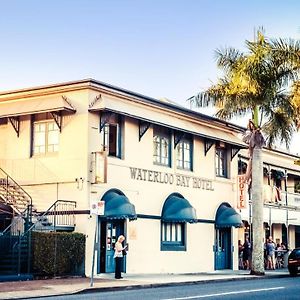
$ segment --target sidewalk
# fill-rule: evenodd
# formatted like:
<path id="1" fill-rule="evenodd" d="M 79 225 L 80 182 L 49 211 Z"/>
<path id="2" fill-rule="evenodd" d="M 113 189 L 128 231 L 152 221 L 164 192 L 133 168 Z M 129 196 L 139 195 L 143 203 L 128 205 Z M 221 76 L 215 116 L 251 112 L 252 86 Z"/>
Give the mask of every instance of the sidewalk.
<path id="1" fill-rule="evenodd" d="M 183 274 L 124 274 L 124 279 L 118 280 L 114 279 L 112 274 L 102 274 L 95 277 L 93 287 L 89 286 L 91 282 L 90 278 L 66 278 L 58 279 L 38 280 L 11 282 L 0 282 L 0 299 L 22 299 L 49 296 L 54 296 L 79 293 L 87 293 L 119 289 L 134 288 L 147 288 L 159 286 L 166 286 L 184 284 L 191 284 L 201 282 L 240 280 L 246 280 L 260 277 L 249 275 L 249 271 L 239 271 L 226 270 L 222 271 L 215 271 L 207 273 Z M 288 276 L 287 268 L 271 271 L 266 271 L 266 276 L 263 278 L 276 278 Z"/>

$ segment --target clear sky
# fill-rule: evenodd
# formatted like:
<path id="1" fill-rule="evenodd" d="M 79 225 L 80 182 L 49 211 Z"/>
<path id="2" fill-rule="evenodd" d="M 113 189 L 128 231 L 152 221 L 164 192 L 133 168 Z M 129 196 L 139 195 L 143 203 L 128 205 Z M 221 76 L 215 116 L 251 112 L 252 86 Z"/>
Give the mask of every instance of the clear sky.
<path id="1" fill-rule="evenodd" d="M 186 99 L 201 89 L 208 87 L 218 76 L 213 52 L 218 48 L 230 46 L 243 50 L 245 39 L 253 39 L 254 29 L 263 26 L 269 37 L 300 38 L 300 0 L 161 0 L 4 0 L 0 0 L 0 91 L 89 78 L 92 78 L 157 98 L 165 97 L 186 106 Z M 300 139 L 295 139 L 291 147 L 292 152 L 300 152 Z"/>

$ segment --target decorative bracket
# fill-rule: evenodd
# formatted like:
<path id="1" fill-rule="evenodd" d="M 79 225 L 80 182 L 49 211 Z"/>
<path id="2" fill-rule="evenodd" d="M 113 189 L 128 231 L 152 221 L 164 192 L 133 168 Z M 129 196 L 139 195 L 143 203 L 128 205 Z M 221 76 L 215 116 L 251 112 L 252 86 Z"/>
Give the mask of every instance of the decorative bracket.
<path id="1" fill-rule="evenodd" d="M 108 111 L 102 111 L 100 117 L 100 132 L 102 132 L 102 130 L 107 123 L 109 122 L 110 118 L 113 113 Z"/>
<path id="2" fill-rule="evenodd" d="M 174 130 L 174 150 L 176 147 L 184 137 L 185 135 L 185 133 L 180 131 Z"/>
<path id="3" fill-rule="evenodd" d="M 51 115 L 58 127 L 61 133 L 62 127 L 62 115 L 61 111 L 57 112 L 50 112 Z"/>
<path id="4" fill-rule="evenodd" d="M 214 144 L 215 142 L 212 140 L 208 139 L 204 139 L 204 143 L 205 149 L 204 148 L 205 153 L 205 157 L 206 156 L 208 152 Z"/>
<path id="5" fill-rule="evenodd" d="M 232 147 L 231 148 L 231 162 L 233 159 L 237 154 L 240 150 L 240 148 Z"/>
<path id="6" fill-rule="evenodd" d="M 99 101 L 101 101 L 102 97 L 100 93 L 99 95 L 95 97 L 93 101 L 89 104 L 89 109 L 93 108 L 94 105 Z"/>
<path id="7" fill-rule="evenodd" d="M 141 141 L 141 139 L 145 133 L 146 133 L 150 126 L 151 125 L 150 122 L 143 121 L 139 120 L 139 141 Z"/>
<path id="8" fill-rule="evenodd" d="M 8 118 L 16 133 L 17 133 L 17 137 L 19 137 L 20 127 L 20 117 L 18 116 L 16 117 L 10 117 Z"/>

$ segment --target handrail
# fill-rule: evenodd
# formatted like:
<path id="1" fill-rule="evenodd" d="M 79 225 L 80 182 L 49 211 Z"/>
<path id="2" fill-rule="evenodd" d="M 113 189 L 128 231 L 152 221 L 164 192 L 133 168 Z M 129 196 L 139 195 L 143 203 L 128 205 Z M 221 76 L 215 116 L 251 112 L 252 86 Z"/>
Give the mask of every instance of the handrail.
<path id="1" fill-rule="evenodd" d="M 43 217 L 47 215 L 53 207 L 55 207 L 57 203 L 61 202 L 64 203 L 71 203 L 75 204 L 75 208 L 76 206 L 76 201 L 68 200 L 56 200 L 43 214 L 38 217 Z M 34 228 L 37 224 L 39 222 L 36 222 L 34 223 L 25 231 L 24 232 L 21 236 L 21 238 Z"/>
<path id="2" fill-rule="evenodd" d="M 18 274 L 20 271 L 21 266 L 20 263 L 21 248 L 22 242 L 24 237 L 28 235 L 29 240 L 31 240 L 31 236 L 30 232 L 35 228 L 40 221 L 38 221 L 34 223 L 22 233 L 19 237 L 18 241 L 15 242 L 12 247 L 12 251 L 18 255 Z M 67 203 L 74 204 L 74 207 L 76 207 L 76 201 L 68 200 L 57 200 L 43 213 L 37 217 L 42 218 L 51 214 L 49 214 L 54 207 L 54 209 L 60 204 L 58 203 L 63 203 L 63 204 Z M 27 273 L 29 273 L 30 269 L 31 242 L 29 241 L 28 245 L 27 266 Z M 32 206 L 28 206 L 28 212 L 32 214 Z M 56 218 L 57 215 L 55 213 L 54 216 Z M 56 220 L 55 218 L 55 222 L 56 222 Z"/>
<path id="3" fill-rule="evenodd" d="M 19 188 L 20 188 L 23 193 L 27 195 L 27 196 L 30 200 L 30 205 L 32 205 L 32 198 L 18 183 L 7 173 L 1 168 L 0 167 L 0 171 L 6 175 L 7 179 L 9 179 Z M 8 180 L 7 181 L 8 183 Z"/>
<path id="4" fill-rule="evenodd" d="M 1 233 L 0 231 L 0 236 L 2 236 L 8 233 L 10 229 L 13 225 L 13 222 L 11 222 L 10 225 L 8 225 Z M 26 218 L 26 214 L 29 208 L 28 207 L 18 216 L 23 216 L 21 217 Z"/>

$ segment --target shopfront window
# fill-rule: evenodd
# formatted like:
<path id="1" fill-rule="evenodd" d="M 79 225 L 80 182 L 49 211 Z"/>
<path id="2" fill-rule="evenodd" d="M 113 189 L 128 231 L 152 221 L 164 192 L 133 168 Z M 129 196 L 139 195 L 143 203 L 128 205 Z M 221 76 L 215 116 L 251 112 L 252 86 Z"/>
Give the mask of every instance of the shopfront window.
<path id="1" fill-rule="evenodd" d="M 186 250 L 185 243 L 185 223 L 180 223 L 162 222 L 161 225 L 161 250 L 172 251 L 184 251 Z"/>

